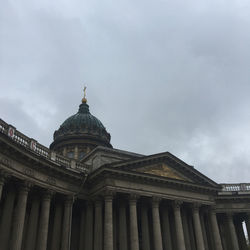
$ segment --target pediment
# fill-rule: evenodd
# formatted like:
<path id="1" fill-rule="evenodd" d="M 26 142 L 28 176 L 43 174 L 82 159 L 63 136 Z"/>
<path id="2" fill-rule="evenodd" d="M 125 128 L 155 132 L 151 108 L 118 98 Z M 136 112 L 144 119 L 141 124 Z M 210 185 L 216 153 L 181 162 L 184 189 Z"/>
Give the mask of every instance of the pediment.
<path id="1" fill-rule="evenodd" d="M 156 176 L 165 177 L 169 178 L 183 181 L 187 181 L 192 182 L 192 181 L 181 173 L 180 173 L 164 163 L 157 163 L 159 164 L 155 164 L 142 167 L 136 169 L 135 171 L 147 174 L 155 175 Z"/>
<path id="2" fill-rule="evenodd" d="M 157 177 L 167 178 L 172 179 L 179 181 L 188 182 L 208 187 L 219 188 L 218 184 L 201 173 L 196 169 L 193 166 L 189 165 L 175 156 L 168 152 L 163 152 L 165 153 L 161 153 L 153 155 L 143 156 L 139 158 L 126 161 L 120 163 L 116 163 L 111 165 L 112 167 L 119 168 L 123 170 L 128 170 L 134 172 L 150 175 Z"/>

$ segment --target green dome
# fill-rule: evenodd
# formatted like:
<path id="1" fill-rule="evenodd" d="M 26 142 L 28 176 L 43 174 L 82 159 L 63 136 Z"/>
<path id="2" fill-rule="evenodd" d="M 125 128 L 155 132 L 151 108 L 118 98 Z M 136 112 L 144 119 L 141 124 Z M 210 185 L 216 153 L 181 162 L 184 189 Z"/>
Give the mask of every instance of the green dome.
<path id="1" fill-rule="evenodd" d="M 82 103 L 79 107 L 79 109 L 77 113 L 71 116 L 63 122 L 59 129 L 54 132 L 54 141 L 53 145 L 56 141 L 66 140 L 65 139 L 74 137 L 80 140 L 85 138 L 89 139 L 93 139 L 102 142 L 100 143 L 109 147 L 112 147 L 110 143 L 110 135 L 106 130 L 101 121 L 94 116 L 90 113 L 88 104 L 86 103 Z"/>

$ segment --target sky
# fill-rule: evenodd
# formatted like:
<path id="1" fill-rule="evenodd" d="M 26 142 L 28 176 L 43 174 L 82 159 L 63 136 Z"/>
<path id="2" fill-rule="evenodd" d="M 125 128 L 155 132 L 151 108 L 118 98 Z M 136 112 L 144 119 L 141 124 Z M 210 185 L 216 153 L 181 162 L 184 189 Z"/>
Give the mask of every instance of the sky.
<path id="1" fill-rule="evenodd" d="M 87 85 L 87 97 L 91 113 L 100 119 L 110 134 L 113 147 L 147 155 L 168 151 L 219 183 L 250 182 L 250 18 L 250 0 L 244 0 L 115 0 L 92 1 L 82 0 L 0 0 L 0 118 L 13 125 L 24 134 L 35 139 L 44 146 L 49 146 L 53 139 L 53 133 L 67 117 L 77 112 L 83 96 L 83 86 Z"/>

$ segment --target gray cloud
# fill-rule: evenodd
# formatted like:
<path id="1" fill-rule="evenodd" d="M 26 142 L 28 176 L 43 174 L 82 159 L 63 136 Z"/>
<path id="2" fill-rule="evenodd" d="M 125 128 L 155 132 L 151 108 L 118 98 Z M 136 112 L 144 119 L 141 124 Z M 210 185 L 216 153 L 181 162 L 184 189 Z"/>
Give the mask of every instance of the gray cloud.
<path id="1" fill-rule="evenodd" d="M 51 142 L 53 133 L 66 118 L 77 111 L 82 95 L 82 87 L 85 82 L 88 86 L 88 99 L 92 113 L 102 121 L 112 136 L 112 143 L 114 147 L 147 154 L 169 151 L 218 182 L 249 182 L 250 150 L 250 113 L 249 109 L 250 77 L 250 32 L 250 4 L 247 0 L 239 1 L 180 1 L 101 1 L 82 2 L 77 0 L 71 1 L 41 1 L 31 2 L 27 0 L 22 2 L 5 1 L 1 4 L 0 19 L 0 108 L 1 118 L 17 127 L 21 131 L 48 146 Z"/>

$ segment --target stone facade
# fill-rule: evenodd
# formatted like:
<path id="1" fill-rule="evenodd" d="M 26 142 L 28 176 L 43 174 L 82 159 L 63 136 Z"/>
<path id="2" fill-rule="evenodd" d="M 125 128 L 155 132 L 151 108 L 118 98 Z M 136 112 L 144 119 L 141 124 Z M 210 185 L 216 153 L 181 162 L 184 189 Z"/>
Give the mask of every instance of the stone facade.
<path id="1" fill-rule="evenodd" d="M 218 184 L 203 175 L 193 167 L 187 164 L 168 152 L 146 156 L 107 147 L 99 146 L 87 153 L 81 161 L 68 158 L 41 145 L 33 139 L 27 137 L 6 122 L 0 119 L 0 250 L 7 250 L 242 250 L 247 250 L 247 238 L 242 226 L 244 222 L 249 236 L 250 232 L 250 184 Z"/>

